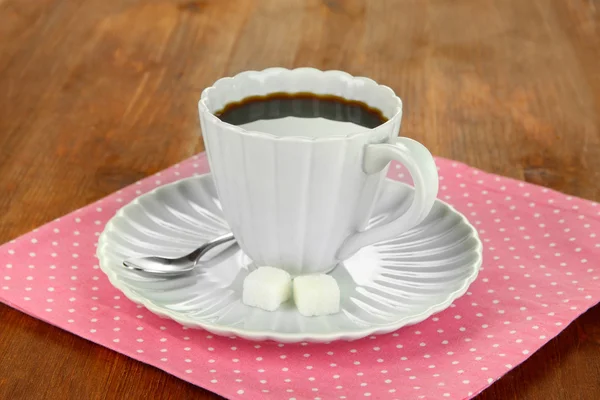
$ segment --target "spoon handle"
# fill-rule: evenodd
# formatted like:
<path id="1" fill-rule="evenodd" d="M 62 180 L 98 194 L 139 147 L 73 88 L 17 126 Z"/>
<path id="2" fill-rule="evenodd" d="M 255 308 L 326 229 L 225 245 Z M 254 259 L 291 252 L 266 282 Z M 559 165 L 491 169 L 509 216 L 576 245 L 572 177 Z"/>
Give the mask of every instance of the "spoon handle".
<path id="1" fill-rule="evenodd" d="M 215 247 L 235 239 L 233 233 L 228 233 L 213 239 L 203 245 L 193 252 L 187 256 L 188 260 L 193 262 L 195 267 L 199 261 L 204 254 Z"/>

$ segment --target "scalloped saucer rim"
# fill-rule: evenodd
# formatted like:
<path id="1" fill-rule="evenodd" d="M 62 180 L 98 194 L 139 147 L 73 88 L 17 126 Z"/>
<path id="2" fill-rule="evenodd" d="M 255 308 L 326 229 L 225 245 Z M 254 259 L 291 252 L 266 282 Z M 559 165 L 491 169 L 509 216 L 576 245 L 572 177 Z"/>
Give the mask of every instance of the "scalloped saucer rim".
<path id="1" fill-rule="evenodd" d="M 461 280 L 458 288 L 445 294 L 446 299 L 423 309 L 419 313 L 410 314 L 387 323 L 371 323 L 360 329 L 347 330 L 339 329 L 326 332 L 286 332 L 269 329 L 248 329 L 243 327 L 226 325 L 196 318 L 184 313 L 172 310 L 154 301 L 138 287 L 132 287 L 123 280 L 123 268 L 113 264 L 107 252 L 107 247 L 115 244 L 110 236 L 119 230 L 115 228 L 115 223 L 131 217 L 125 212 L 130 208 L 140 204 L 140 200 L 157 198 L 157 193 L 163 193 L 175 190 L 189 184 L 212 182 L 211 173 L 186 178 L 161 186 L 141 195 L 128 204 L 122 207 L 108 223 L 100 236 L 97 251 L 100 268 L 107 276 L 110 282 L 128 298 L 134 302 L 143 306 L 158 316 L 174 320 L 184 326 L 204 329 L 214 334 L 260 341 L 265 340 L 272 340 L 284 343 L 301 342 L 330 342 L 336 340 L 354 340 L 377 334 L 384 334 L 418 323 L 448 308 L 457 299 L 465 294 L 472 282 L 476 279 L 482 264 L 482 244 L 475 229 L 465 216 L 448 204 L 438 199 L 434 208 L 443 210 L 459 221 L 454 225 L 463 225 L 469 232 L 469 239 L 473 239 L 473 245 L 464 252 L 473 255 L 468 272 Z M 413 188 L 403 183 L 386 178 L 380 197 L 390 190 L 410 192 Z M 227 229 L 226 223 L 222 220 L 222 224 L 211 228 L 217 231 Z M 385 243 L 392 242 L 409 234 L 420 226 Z M 354 257 L 344 262 L 350 264 Z M 299 314 L 295 310 L 286 310 Z M 402 282 L 398 278 L 395 283 Z M 326 319 L 330 316 L 318 318 Z M 368 248 L 380 245 L 376 244 Z"/>

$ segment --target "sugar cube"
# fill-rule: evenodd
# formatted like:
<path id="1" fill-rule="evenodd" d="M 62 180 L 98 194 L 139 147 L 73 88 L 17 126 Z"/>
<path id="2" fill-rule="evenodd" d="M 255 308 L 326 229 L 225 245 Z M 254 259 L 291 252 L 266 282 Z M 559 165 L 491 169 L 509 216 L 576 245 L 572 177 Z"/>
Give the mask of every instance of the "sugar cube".
<path id="1" fill-rule="evenodd" d="M 291 276 L 286 271 L 268 266 L 262 266 L 253 271 L 244 279 L 242 301 L 246 305 L 260 308 L 269 311 L 275 311 L 280 305 L 291 297 Z"/>
<path id="2" fill-rule="evenodd" d="M 332 276 L 324 274 L 317 274 L 315 275 L 308 275 L 296 277 L 293 282 L 293 297 L 298 310 L 303 316 L 318 316 L 332 314 L 339 312 L 340 306 L 340 291 L 337 282 Z"/>

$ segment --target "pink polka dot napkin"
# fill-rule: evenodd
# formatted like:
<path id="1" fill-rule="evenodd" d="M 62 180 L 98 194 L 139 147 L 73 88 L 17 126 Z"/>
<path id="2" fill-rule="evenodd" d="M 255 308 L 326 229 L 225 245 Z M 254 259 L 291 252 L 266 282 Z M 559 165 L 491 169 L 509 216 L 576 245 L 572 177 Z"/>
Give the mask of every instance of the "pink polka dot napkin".
<path id="1" fill-rule="evenodd" d="M 169 320 L 160 318 L 130 301 L 111 285 L 99 269 L 95 255 L 96 241 L 104 225 L 119 208 L 139 195 L 159 185 L 209 170 L 205 156 L 199 155 L 46 225 L 0 247 L 0 301 L 59 327 L 232 399 L 355 399 L 360 398 L 411 399 L 470 398 L 527 358 L 578 316 L 600 300 L 600 207 L 597 203 L 568 196 L 540 187 L 488 174 L 452 161 L 437 158 L 441 182 L 439 196 L 465 214 L 479 231 L 485 247 L 483 269 L 467 293 L 446 310 L 423 322 L 386 335 L 369 337 L 353 342 L 284 345 L 273 342 L 254 342 L 215 336 L 201 330 L 187 329 Z M 390 176 L 397 179 L 405 175 L 397 164 L 390 168 Z"/>

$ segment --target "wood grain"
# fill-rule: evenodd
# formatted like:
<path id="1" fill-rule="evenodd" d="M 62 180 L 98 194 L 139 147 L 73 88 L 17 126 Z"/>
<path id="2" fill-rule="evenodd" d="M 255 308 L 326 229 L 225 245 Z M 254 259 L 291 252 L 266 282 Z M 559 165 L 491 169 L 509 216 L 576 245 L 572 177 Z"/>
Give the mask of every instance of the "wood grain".
<path id="1" fill-rule="evenodd" d="M 198 0 L 194 1 L 140 0 L 0 0 L 0 221 L 0 243 L 10 239 L 201 151 L 196 103 L 202 89 L 220 77 L 246 70 L 277 66 L 312 66 L 323 69 L 339 69 L 370 77 L 393 88 L 403 98 L 406 109 L 402 133 L 423 142 L 436 155 L 456 159 L 485 170 L 539 184 L 578 196 L 600 201 L 600 3 L 596 0 L 427 0 L 286 0 Z M 215 395 L 0 304 L 0 399 L 140 399 L 152 392 L 155 399 L 184 398 L 217 399 Z M 480 395 L 480 399 L 600 399 L 600 305 L 576 320 L 561 335 Z"/>

